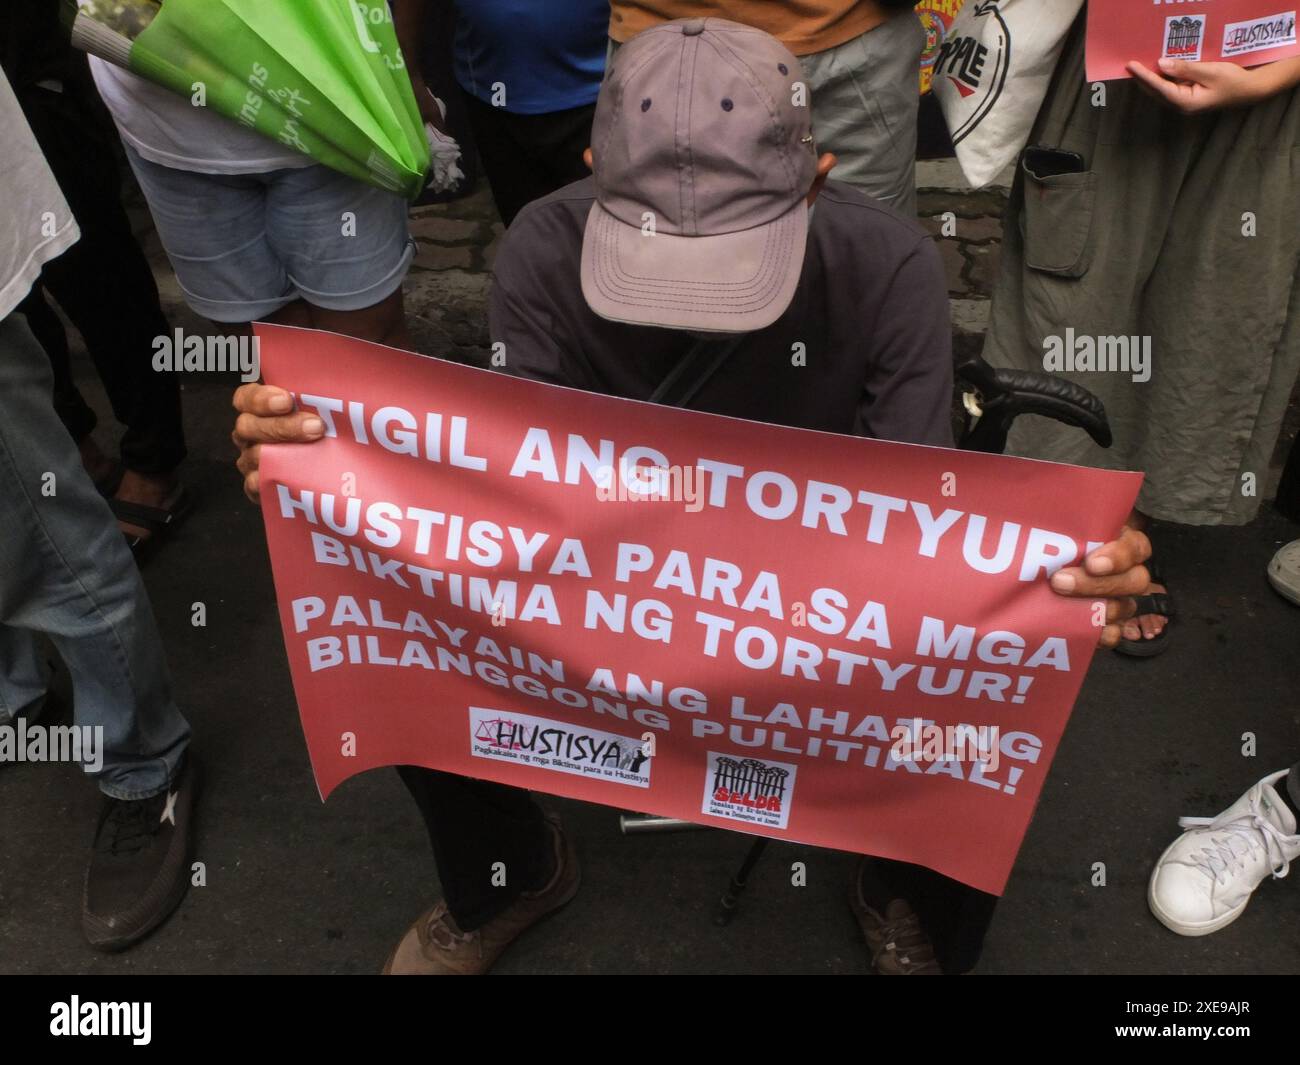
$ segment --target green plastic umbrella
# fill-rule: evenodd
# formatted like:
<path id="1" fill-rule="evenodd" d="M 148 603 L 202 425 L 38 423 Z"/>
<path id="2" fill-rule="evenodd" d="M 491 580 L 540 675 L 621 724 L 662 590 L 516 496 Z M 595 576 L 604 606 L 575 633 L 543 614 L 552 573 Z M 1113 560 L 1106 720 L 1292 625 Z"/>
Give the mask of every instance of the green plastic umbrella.
<path id="1" fill-rule="evenodd" d="M 150 0 L 65 0 L 76 46 L 193 100 L 201 90 L 207 107 L 343 173 L 413 199 L 421 193 L 429 163 L 429 146 L 385 0 Z"/>

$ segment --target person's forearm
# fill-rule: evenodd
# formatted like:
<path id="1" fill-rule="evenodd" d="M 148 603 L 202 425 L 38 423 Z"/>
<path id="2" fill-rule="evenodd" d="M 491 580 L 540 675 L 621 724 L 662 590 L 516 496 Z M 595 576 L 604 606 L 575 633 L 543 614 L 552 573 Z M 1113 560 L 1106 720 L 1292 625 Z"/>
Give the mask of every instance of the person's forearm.
<path id="1" fill-rule="evenodd" d="M 425 20 L 429 5 L 427 0 L 396 0 L 393 9 L 394 30 L 408 70 L 408 75 L 414 84 L 420 84 L 424 81 L 419 67 Z"/>
<path id="2" fill-rule="evenodd" d="M 1278 61 L 1255 69 L 1260 84 L 1260 99 L 1265 99 L 1300 85 L 1300 57 Z"/>

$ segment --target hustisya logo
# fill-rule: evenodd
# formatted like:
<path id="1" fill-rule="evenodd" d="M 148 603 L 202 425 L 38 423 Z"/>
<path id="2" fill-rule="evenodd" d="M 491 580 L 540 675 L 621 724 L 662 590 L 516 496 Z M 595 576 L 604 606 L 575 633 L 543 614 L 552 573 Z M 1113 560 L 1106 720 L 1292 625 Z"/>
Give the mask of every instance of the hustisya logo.
<path id="1" fill-rule="evenodd" d="M 1224 28 L 1222 51 L 1224 57 L 1247 54 L 1296 44 L 1296 11 L 1292 11 L 1250 20 L 1227 24 Z"/>
<path id="2" fill-rule="evenodd" d="M 709 751 L 706 773 L 702 812 L 716 817 L 779 828 L 787 828 L 797 769 L 793 764 L 767 761 L 754 758 L 739 758 Z"/>
<path id="3" fill-rule="evenodd" d="M 564 722 L 505 711 L 470 706 L 471 754 L 475 757 L 512 762 L 579 776 L 593 777 L 637 787 L 649 787 L 652 760 L 641 741 L 614 733 L 574 726 Z"/>

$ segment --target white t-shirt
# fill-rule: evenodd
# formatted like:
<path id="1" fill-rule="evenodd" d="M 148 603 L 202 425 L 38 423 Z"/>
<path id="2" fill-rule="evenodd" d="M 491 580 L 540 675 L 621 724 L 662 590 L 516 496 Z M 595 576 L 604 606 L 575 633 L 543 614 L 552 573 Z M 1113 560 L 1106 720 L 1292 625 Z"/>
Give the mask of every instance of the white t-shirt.
<path id="1" fill-rule="evenodd" d="M 207 108 L 193 106 L 188 99 L 117 66 L 91 56 L 90 65 L 99 92 L 112 115 L 123 139 L 146 160 L 175 169 L 218 174 L 246 174 L 313 165 L 314 160 Z"/>
<path id="2" fill-rule="evenodd" d="M 23 114 L 7 78 L 0 72 L 0 143 L 5 147 L 0 156 L 0 319 L 6 318 L 27 295 L 45 263 L 61 254 L 80 237 L 79 230 L 70 210 Z"/>

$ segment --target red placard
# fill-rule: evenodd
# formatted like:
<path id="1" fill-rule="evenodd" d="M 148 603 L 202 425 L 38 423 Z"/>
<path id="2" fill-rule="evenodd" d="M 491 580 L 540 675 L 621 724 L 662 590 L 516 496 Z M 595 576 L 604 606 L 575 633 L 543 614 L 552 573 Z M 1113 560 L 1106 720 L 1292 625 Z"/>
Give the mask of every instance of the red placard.
<path id="1" fill-rule="evenodd" d="M 1296 29 L 1297 4 L 1281 0 L 1096 0 L 1088 0 L 1087 76 L 1092 82 L 1130 77 L 1125 64 L 1137 59 L 1153 70 L 1161 57 L 1196 61 L 1232 61 L 1244 66 L 1252 66 L 1300 55 Z"/>
<path id="2" fill-rule="evenodd" d="M 263 375 L 326 416 L 331 435 L 316 444 L 263 447 L 262 502 L 288 658 L 313 766 L 322 795 L 368 767 L 412 763 L 605 804 L 813 844 L 919 862 L 993 893 L 1002 890 L 1096 643 L 1095 605 L 1051 593 L 1045 575 L 1118 532 L 1133 503 L 1141 476 L 776 427 L 539 384 L 316 331 L 259 326 Z"/>

